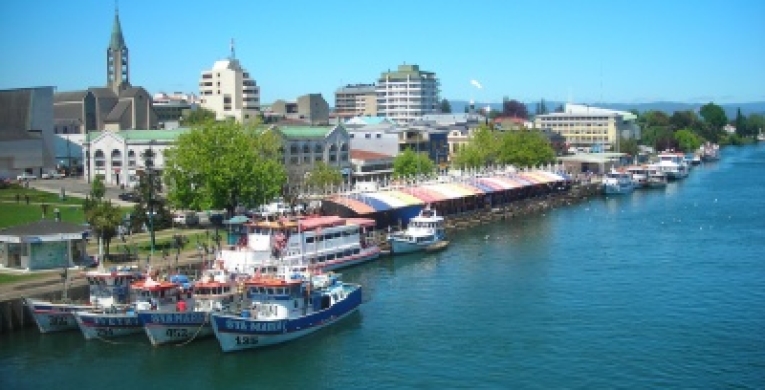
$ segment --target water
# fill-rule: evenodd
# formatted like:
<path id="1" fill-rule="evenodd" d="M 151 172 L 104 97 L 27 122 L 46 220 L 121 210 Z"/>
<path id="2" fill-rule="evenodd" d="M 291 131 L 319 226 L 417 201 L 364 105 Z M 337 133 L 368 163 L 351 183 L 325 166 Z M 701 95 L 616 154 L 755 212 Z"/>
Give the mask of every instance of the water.
<path id="1" fill-rule="evenodd" d="M 366 301 L 359 313 L 327 329 L 295 342 L 262 350 L 223 354 L 213 338 L 178 347 L 151 348 L 144 335 L 119 340 L 120 344 L 84 341 L 79 333 L 39 335 L 36 328 L 0 336 L 0 389 L 81 388 L 156 388 L 180 385 L 185 389 L 231 388 L 541 388 L 765 388 L 765 145 L 724 149 L 722 161 L 695 168 L 690 177 L 663 190 L 637 191 L 633 195 L 596 198 L 588 202 L 534 216 L 491 224 L 452 235 L 452 246 L 441 253 L 390 258 L 344 271 L 346 279 L 364 284 Z"/>

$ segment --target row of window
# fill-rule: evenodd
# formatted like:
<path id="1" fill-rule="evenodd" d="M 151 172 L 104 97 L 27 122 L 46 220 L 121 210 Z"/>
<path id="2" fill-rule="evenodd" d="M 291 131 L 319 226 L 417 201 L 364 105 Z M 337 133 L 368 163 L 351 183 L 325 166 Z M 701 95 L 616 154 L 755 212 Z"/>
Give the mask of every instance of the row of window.
<path id="1" fill-rule="evenodd" d="M 290 144 L 290 154 L 298 154 L 300 150 L 299 144 Z M 313 148 L 314 153 L 324 153 L 324 145 L 316 143 Z M 303 144 L 302 151 L 304 154 L 311 153 L 311 148 L 310 144 Z M 338 149 L 336 144 L 331 144 L 329 148 L 329 152 L 332 153 L 337 152 Z M 340 147 L 340 151 L 344 152 L 348 152 L 348 145 L 344 143 Z"/>
<path id="2" fill-rule="evenodd" d="M 290 163 L 294 165 L 299 165 L 301 162 L 301 158 L 298 156 L 290 156 Z M 311 163 L 311 155 L 304 155 L 302 159 L 302 163 Z M 333 163 L 337 161 L 337 155 L 333 154 L 329 154 L 329 162 Z M 319 162 L 323 161 L 323 155 L 314 155 L 314 162 Z M 340 156 L 340 162 L 348 162 L 348 154 L 344 154 Z"/>
<path id="3" fill-rule="evenodd" d="M 313 263 L 323 263 L 325 262 L 352 256 L 353 255 L 359 255 L 360 251 L 359 247 L 354 249 L 348 249 L 334 253 L 319 256 L 311 257 L 310 260 Z"/>

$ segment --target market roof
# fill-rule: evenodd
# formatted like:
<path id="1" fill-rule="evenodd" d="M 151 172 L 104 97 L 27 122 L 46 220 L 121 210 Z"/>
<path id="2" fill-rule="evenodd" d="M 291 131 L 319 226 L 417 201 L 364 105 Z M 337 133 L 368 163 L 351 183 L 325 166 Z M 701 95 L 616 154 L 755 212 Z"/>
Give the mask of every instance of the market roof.
<path id="1" fill-rule="evenodd" d="M 67 222 L 57 221 L 50 219 L 43 219 L 38 221 L 22 225 L 17 225 L 0 230 L 0 235 L 7 236 L 27 236 L 32 235 L 36 236 L 58 234 L 84 233 L 87 229 L 83 226 Z"/>

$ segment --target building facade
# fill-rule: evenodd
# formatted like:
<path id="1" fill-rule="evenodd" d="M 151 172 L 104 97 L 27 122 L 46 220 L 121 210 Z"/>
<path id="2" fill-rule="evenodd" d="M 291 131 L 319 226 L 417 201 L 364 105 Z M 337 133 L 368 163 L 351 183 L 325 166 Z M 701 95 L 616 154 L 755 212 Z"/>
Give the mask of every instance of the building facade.
<path id="1" fill-rule="evenodd" d="M 350 118 L 357 116 L 377 116 L 377 97 L 375 84 L 355 84 L 353 85 L 347 85 L 336 90 L 335 95 L 335 103 L 334 112 L 335 116 L 344 120 Z"/>
<path id="2" fill-rule="evenodd" d="M 30 173 L 40 177 L 43 170 L 53 168 L 55 164 L 54 153 L 55 144 L 53 110 L 53 87 L 38 87 L 34 88 L 23 88 L 7 90 L 0 90 L 0 176 L 14 177 L 23 172 Z"/>
<path id="3" fill-rule="evenodd" d="M 291 183 L 301 183 L 306 174 L 312 170 L 317 162 L 323 162 L 329 166 L 337 169 L 345 175 L 351 174 L 350 143 L 348 131 L 341 125 L 330 127 L 306 126 L 274 126 L 270 129 L 280 135 L 283 143 L 283 160 Z"/>
<path id="4" fill-rule="evenodd" d="M 0 269 L 4 268 L 20 270 L 35 270 L 68 268 L 79 264 L 83 264 L 87 255 L 86 250 L 85 229 L 80 225 L 48 219 L 44 219 L 29 224 L 14 226 L 0 230 Z"/>
<path id="5" fill-rule="evenodd" d="M 548 129 L 563 136 L 571 147 L 591 147 L 595 145 L 602 145 L 611 150 L 617 150 L 619 137 L 627 139 L 640 139 L 640 128 L 636 123 L 637 118 L 633 113 L 574 104 L 565 104 L 564 112 L 539 115 L 534 119 L 534 127 L 540 129 Z"/>
<path id="6" fill-rule="evenodd" d="M 255 119 L 260 109 L 260 89 L 247 71 L 234 56 L 234 49 L 232 44 L 231 55 L 228 59 L 216 61 L 211 69 L 203 71 L 199 82 L 201 106 L 216 113 L 216 119 L 220 120 L 228 118 L 232 118 L 240 122 L 247 122 Z"/>
<path id="7" fill-rule="evenodd" d="M 275 100 L 270 106 L 269 116 L 302 122 L 308 125 L 329 125 L 329 105 L 321 94 L 315 93 L 313 94 L 308 94 L 298 97 L 296 101 Z"/>
<path id="8" fill-rule="evenodd" d="M 383 72 L 378 80 L 376 88 L 378 115 L 388 117 L 402 124 L 408 123 L 424 115 L 438 112 L 439 103 L 439 82 L 434 72 L 422 71 L 418 65 L 405 65 L 400 65 L 396 71 Z"/>

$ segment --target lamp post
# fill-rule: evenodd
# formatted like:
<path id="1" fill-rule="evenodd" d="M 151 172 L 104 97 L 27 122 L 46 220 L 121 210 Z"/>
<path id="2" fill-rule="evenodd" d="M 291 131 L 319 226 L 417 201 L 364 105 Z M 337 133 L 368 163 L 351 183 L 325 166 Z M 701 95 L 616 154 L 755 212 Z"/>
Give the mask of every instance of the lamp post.
<path id="1" fill-rule="evenodd" d="M 154 157 L 153 146 L 156 140 L 151 140 L 149 143 L 148 155 L 146 153 L 145 164 L 148 176 L 148 193 L 147 210 L 149 222 L 150 240 L 150 255 L 149 260 L 153 257 L 155 246 L 154 216 L 154 174 L 153 176 Z"/>

